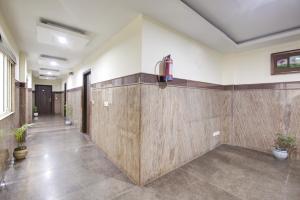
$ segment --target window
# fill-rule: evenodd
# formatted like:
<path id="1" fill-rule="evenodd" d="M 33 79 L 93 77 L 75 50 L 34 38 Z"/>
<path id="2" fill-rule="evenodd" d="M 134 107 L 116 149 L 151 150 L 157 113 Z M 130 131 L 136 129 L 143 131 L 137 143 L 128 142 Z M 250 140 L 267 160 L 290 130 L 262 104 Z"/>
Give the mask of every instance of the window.
<path id="1" fill-rule="evenodd" d="M 9 58 L 4 54 L 0 52 L 0 116 L 10 113 L 12 110 L 12 67 L 13 65 Z"/>
<path id="2" fill-rule="evenodd" d="M 281 74 L 296 73 L 300 73 L 300 50 L 293 50 L 289 51 L 276 53 L 273 53 L 271 56 L 271 69 L 272 75 Z"/>

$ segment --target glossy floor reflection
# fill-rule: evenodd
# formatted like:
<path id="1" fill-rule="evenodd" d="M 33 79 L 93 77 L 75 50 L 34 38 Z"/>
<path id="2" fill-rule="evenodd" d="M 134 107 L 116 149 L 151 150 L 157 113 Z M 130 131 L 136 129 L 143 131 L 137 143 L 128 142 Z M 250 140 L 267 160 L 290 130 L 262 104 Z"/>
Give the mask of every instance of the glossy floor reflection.
<path id="1" fill-rule="evenodd" d="M 61 200 L 110 199 L 119 200 L 123 199 L 132 200 L 181 200 L 185 199 L 194 200 L 206 200 L 215 199 L 226 200 L 245 199 L 300 200 L 300 163 L 295 161 L 291 162 L 278 162 L 268 155 L 254 151 L 224 145 L 144 187 L 135 186 L 121 173 L 89 139 L 73 127 L 65 127 L 62 117 L 45 117 L 39 119 L 29 131 L 27 145 L 29 149 L 29 154 L 26 160 L 19 162 L 8 171 L 6 178 L 8 189 L 0 192 L 0 199 L 27 200 L 51 200 L 56 199 Z"/>

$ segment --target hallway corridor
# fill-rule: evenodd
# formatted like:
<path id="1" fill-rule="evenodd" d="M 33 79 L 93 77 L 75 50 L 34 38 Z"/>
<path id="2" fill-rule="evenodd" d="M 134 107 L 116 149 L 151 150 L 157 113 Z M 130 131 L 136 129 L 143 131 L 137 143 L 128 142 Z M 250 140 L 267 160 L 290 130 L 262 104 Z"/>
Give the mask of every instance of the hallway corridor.
<path id="1" fill-rule="evenodd" d="M 62 117 L 39 117 L 33 127 L 29 129 L 28 133 L 27 144 L 29 151 L 28 157 L 24 160 L 16 163 L 8 172 L 6 177 L 6 181 L 8 185 L 7 190 L 0 192 L 0 199 L 23 200 L 27 199 L 29 200 L 38 199 L 42 200 L 63 199 L 109 199 L 133 187 L 133 185 L 121 173 L 89 139 L 73 127 L 65 126 L 64 121 Z"/>
<path id="2" fill-rule="evenodd" d="M 102 200 L 119 199 L 134 200 L 172 200 L 176 199 L 203 200 L 217 199 L 224 200 L 254 199 L 291 200 L 298 200 L 300 195 L 300 166 L 299 161 L 281 162 L 276 161 L 269 155 L 241 148 L 223 145 L 199 158 L 144 187 L 135 186 L 110 162 L 98 147 L 91 142 L 89 138 L 79 132 L 73 127 L 64 125 L 62 117 L 40 117 L 29 130 L 27 143 L 29 151 L 29 155 L 26 159 L 11 166 L 6 176 L 7 188 L 0 192 L 0 199 L 7 200 L 87 200 Z"/>

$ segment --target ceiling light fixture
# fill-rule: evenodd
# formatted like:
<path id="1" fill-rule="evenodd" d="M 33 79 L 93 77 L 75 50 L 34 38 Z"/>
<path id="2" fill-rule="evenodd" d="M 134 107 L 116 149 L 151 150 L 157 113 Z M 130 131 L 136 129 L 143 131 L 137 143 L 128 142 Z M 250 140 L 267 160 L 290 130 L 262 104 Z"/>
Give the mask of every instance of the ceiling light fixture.
<path id="1" fill-rule="evenodd" d="M 57 39 L 59 43 L 63 44 L 67 44 L 68 43 L 67 38 L 62 36 L 58 36 Z"/>
<path id="2" fill-rule="evenodd" d="M 52 66 L 57 66 L 59 64 L 57 62 L 53 61 L 51 61 L 50 64 Z"/>
<path id="3" fill-rule="evenodd" d="M 47 75 L 51 75 L 52 73 L 51 72 L 47 72 Z"/>

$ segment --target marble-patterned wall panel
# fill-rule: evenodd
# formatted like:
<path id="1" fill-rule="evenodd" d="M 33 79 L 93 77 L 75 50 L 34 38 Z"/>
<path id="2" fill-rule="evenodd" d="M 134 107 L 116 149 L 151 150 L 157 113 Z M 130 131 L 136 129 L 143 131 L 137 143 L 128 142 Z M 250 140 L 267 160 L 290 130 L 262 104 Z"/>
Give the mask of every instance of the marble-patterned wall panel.
<path id="1" fill-rule="evenodd" d="M 109 88 L 102 89 L 96 88 L 92 88 L 92 98 L 94 102 L 92 105 L 92 119 L 91 138 L 121 170 L 123 170 L 132 181 L 139 184 L 139 132 L 140 110 L 140 89 L 139 84 L 135 86 L 128 86 Z M 109 106 L 104 106 L 105 101 L 109 102 Z"/>
<path id="2" fill-rule="evenodd" d="M 20 124 L 23 124 L 27 123 L 27 104 L 28 96 L 27 92 L 28 94 L 27 88 L 23 87 L 20 87 L 19 90 L 19 95 L 20 95 L 19 99 L 19 103 L 20 115 L 19 114 L 20 120 Z"/>
<path id="3" fill-rule="evenodd" d="M 82 96 L 81 92 L 82 93 L 81 89 L 77 89 L 75 90 L 71 90 L 67 92 L 67 104 L 72 106 L 72 116 L 71 118 L 73 123 L 76 127 L 81 129 L 82 119 Z"/>
<path id="4" fill-rule="evenodd" d="M 35 104 L 35 93 L 36 92 L 32 91 L 32 106 L 36 105 Z"/>
<path id="5" fill-rule="evenodd" d="M 14 107 L 13 109 L 14 113 L 7 117 L 1 120 L 0 121 L 0 150 L 7 149 L 8 149 L 11 157 L 12 157 L 12 153 L 17 144 L 15 143 L 14 134 L 14 129 L 20 126 L 19 122 L 20 122 L 19 118 L 20 114 L 19 105 L 19 88 L 16 87 L 14 90 Z"/>
<path id="6" fill-rule="evenodd" d="M 222 133 L 221 131 L 220 136 L 222 139 L 222 143 L 226 144 L 229 143 L 229 136 L 233 131 L 234 130 L 233 125 L 233 117 L 232 112 L 233 106 L 232 102 L 233 98 L 233 90 L 224 90 L 226 91 L 222 91 L 218 92 L 219 96 L 220 96 L 219 99 L 221 105 L 221 112 L 220 110 L 221 115 L 221 119 Z"/>
<path id="7" fill-rule="evenodd" d="M 229 134 L 229 144 L 234 145 L 240 146 L 270 153 L 273 145 L 276 134 L 282 132 L 284 129 L 285 124 L 283 119 L 284 117 L 285 93 L 287 91 L 281 90 L 259 89 L 252 90 L 251 89 L 247 90 L 236 90 L 233 95 L 233 121 L 234 131 Z"/>
<path id="8" fill-rule="evenodd" d="M 300 90 L 287 90 L 286 92 L 287 96 L 286 100 L 285 113 L 286 133 L 290 134 L 295 136 L 297 141 L 297 152 L 294 156 L 293 158 L 295 158 L 300 159 Z"/>
<path id="9" fill-rule="evenodd" d="M 31 123 L 32 121 L 32 93 L 31 89 L 28 89 L 27 96 L 27 123 Z"/>
<path id="10" fill-rule="evenodd" d="M 62 97 L 62 93 L 54 93 L 54 113 L 57 114 L 61 114 L 62 110 L 61 111 L 62 105 L 61 106 L 62 101 L 61 99 Z"/>
<path id="11" fill-rule="evenodd" d="M 205 153 L 219 145 L 222 141 L 221 136 L 213 137 L 213 133 L 217 131 L 222 131 L 221 112 L 224 100 L 220 99 L 224 97 L 219 90 L 179 87 L 167 87 L 163 89 L 154 85 L 142 85 L 141 88 L 141 184 L 147 183 L 155 179 Z"/>
<path id="12" fill-rule="evenodd" d="M 64 100 L 65 96 L 63 92 L 61 95 L 61 103 L 60 101 L 61 109 L 60 107 L 61 111 L 61 116 L 65 117 L 64 116 L 64 108 L 65 110 L 64 105 Z"/>

